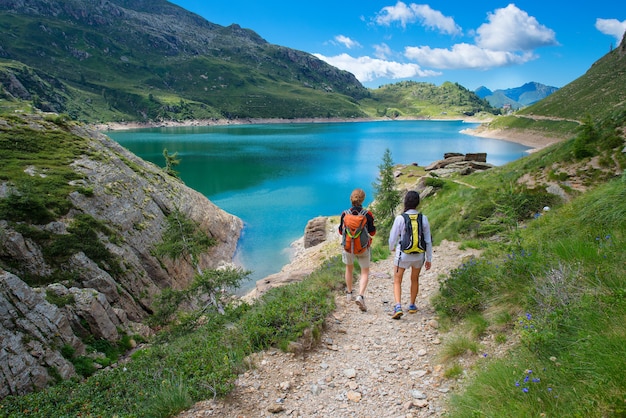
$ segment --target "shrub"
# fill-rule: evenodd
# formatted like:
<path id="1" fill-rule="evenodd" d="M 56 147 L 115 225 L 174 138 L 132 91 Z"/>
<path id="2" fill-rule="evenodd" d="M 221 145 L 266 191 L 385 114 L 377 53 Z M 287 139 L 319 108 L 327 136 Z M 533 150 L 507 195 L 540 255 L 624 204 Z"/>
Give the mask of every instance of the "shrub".
<path id="1" fill-rule="evenodd" d="M 202 252 L 215 244 L 215 239 L 211 238 L 203 231 L 190 219 L 177 209 L 167 216 L 166 220 L 167 224 L 166 230 L 163 235 L 162 242 L 155 246 L 154 252 L 157 257 L 167 256 L 173 260 L 187 256 L 191 257 L 192 261 Z"/>
<path id="2" fill-rule="evenodd" d="M 491 269 L 483 260 L 471 259 L 470 261 L 451 271 L 448 277 L 440 282 L 439 294 L 433 300 L 433 305 L 438 312 L 454 319 L 460 319 L 473 312 L 478 312 L 482 310 L 490 293 L 488 273 Z"/>
<path id="3" fill-rule="evenodd" d="M 429 177 L 425 177 L 425 184 L 426 186 L 430 186 L 434 188 L 443 188 L 446 182 L 442 179 L 441 178 Z"/>

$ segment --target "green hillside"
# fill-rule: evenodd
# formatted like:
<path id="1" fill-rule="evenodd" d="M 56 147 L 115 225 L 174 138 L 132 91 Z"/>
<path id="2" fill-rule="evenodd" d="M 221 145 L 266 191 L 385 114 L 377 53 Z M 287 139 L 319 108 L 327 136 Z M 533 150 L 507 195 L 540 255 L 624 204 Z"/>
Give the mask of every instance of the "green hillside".
<path id="1" fill-rule="evenodd" d="M 421 117 L 426 118 L 449 117 L 461 117 L 474 116 L 481 113 L 495 114 L 500 112 L 491 106 L 487 101 L 479 98 L 475 93 L 456 83 L 445 82 L 439 87 L 431 83 L 406 81 L 387 85 L 371 91 L 371 96 L 360 101 L 363 108 L 368 114 L 374 117 Z"/>
<path id="2" fill-rule="evenodd" d="M 141 0 L 101 2 L 66 1 L 61 4 L 41 0 L 22 3 L 0 2 L 0 31 L 2 38 L 0 53 L 0 81 L 3 87 L 0 93 L 7 98 L 31 101 L 41 110 L 67 114 L 74 119 L 87 122 L 133 120 L 143 121 L 218 118 L 236 118 L 355 117 L 364 115 L 354 102 L 370 94 L 350 73 L 339 70 L 306 53 L 268 43 L 252 31 L 233 25 L 226 27 L 213 24 L 164 0 L 145 2 Z"/>
<path id="3" fill-rule="evenodd" d="M 566 138 L 570 138 L 577 133 L 582 122 L 589 122 L 599 125 L 622 126 L 626 117 L 626 37 L 624 37 L 619 47 L 610 52 L 593 64 L 585 74 L 544 99 L 509 116 L 502 117 L 492 123 L 491 127 L 501 129 L 509 129 L 533 132 Z"/>
<path id="4" fill-rule="evenodd" d="M 539 102 L 520 111 L 519 115 L 540 115 L 566 119 L 572 119 L 581 120 L 588 115 L 594 120 L 599 120 L 608 118 L 619 117 L 626 111 L 626 37 L 618 48 L 607 54 L 591 66 L 585 74 Z"/>

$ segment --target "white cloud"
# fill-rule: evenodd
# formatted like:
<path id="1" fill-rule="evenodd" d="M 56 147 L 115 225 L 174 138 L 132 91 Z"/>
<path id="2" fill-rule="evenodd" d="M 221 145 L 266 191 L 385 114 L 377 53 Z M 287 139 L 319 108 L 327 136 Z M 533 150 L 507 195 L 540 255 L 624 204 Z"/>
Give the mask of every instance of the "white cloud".
<path id="1" fill-rule="evenodd" d="M 399 22 L 404 29 L 408 23 L 413 23 L 418 21 L 425 27 L 433 30 L 437 30 L 442 33 L 453 35 L 457 35 L 462 33 L 461 27 L 456 24 L 453 18 L 445 16 L 439 11 L 434 10 L 427 5 L 411 3 L 408 7 L 403 1 L 398 1 L 395 6 L 389 6 L 382 8 L 374 20 L 378 25 L 390 26 L 394 22 Z"/>
<path id="2" fill-rule="evenodd" d="M 505 51 L 495 51 L 464 43 L 454 45 L 451 49 L 431 48 L 427 46 L 405 48 L 405 56 L 409 59 L 414 60 L 422 66 L 430 67 L 440 69 L 487 69 L 493 67 L 500 67 L 510 65 L 520 65 L 537 57 L 533 54 L 529 52 L 521 54 Z"/>
<path id="3" fill-rule="evenodd" d="M 621 41 L 626 31 L 626 20 L 621 22 L 616 19 L 604 19 L 598 18 L 595 25 L 596 29 L 600 31 L 601 33 L 615 37 L 618 43 Z"/>
<path id="4" fill-rule="evenodd" d="M 350 38 L 343 35 L 338 35 L 334 37 L 335 41 L 343 45 L 347 48 L 350 49 L 361 46 L 360 43 Z"/>
<path id="5" fill-rule="evenodd" d="M 390 48 L 387 44 L 383 43 L 375 45 L 373 47 L 375 51 L 374 55 L 378 58 L 383 60 L 390 56 L 392 52 Z"/>
<path id="6" fill-rule="evenodd" d="M 399 79 L 413 77 L 429 77 L 442 75 L 435 71 L 421 69 L 419 65 L 412 63 L 401 63 L 372 58 L 367 56 L 357 57 L 353 57 L 347 54 L 342 54 L 331 57 L 327 57 L 320 54 L 313 54 L 314 56 L 338 68 L 352 73 L 361 82 L 367 82 L 372 81 L 378 78 Z"/>
<path id="7" fill-rule="evenodd" d="M 505 8 L 498 9 L 493 13 L 488 13 L 488 23 L 481 25 L 476 31 L 478 35 L 476 39 L 476 43 L 479 47 L 496 51 L 530 51 L 536 48 L 544 46 L 558 45 L 554 31 L 539 23 L 535 17 L 530 16 L 524 11 L 519 9 L 514 4 L 510 4 Z"/>

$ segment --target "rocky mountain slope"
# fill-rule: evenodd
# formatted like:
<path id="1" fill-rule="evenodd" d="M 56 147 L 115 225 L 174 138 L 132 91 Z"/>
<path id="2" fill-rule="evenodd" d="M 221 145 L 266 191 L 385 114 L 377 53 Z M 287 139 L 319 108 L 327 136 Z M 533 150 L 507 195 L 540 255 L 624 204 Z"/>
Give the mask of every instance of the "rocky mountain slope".
<path id="1" fill-rule="evenodd" d="M 271 44 L 251 30 L 242 28 L 235 24 L 225 27 L 215 24 L 164 0 L 125 0 L 97 1 L 1 0 L 0 5 L 0 80 L 7 95 L 33 101 L 40 110 L 66 113 L 78 120 L 91 121 L 208 119 L 213 118 L 362 116 L 353 101 L 366 96 L 368 92 L 352 74 L 333 67 L 307 53 Z"/>
<path id="2" fill-rule="evenodd" d="M 187 286 L 199 270 L 220 268 L 231 262 L 243 224 L 241 220 L 221 210 L 199 193 L 187 187 L 178 179 L 165 173 L 162 169 L 140 159 L 104 135 L 81 127 L 52 121 L 41 116 L 0 118 L 0 147 L 5 155 L 12 149 L 26 146 L 26 136 L 35 137 L 42 131 L 61 146 L 62 140 L 80 144 L 82 152 L 67 162 L 74 178 L 57 187 L 69 187 L 69 192 L 62 200 L 66 202 L 65 210 L 44 221 L 30 221 L 38 200 L 29 194 L 28 188 L 49 180 L 64 165 L 32 164 L 34 149 L 20 151 L 20 171 L 14 172 L 9 160 L 3 159 L 3 172 L 0 182 L 0 326 L 0 398 L 10 394 L 19 394 L 43 387 L 56 376 L 66 379 L 76 372 L 69 360 L 61 355 L 63 347 L 70 346 L 79 354 L 85 354 L 84 338 L 117 342 L 123 334 L 150 336 L 151 330 L 142 323 L 153 311 L 155 299 L 164 289 L 181 289 Z M 193 255 L 171 258 L 156 251 L 172 222 L 189 222 L 205 234 L 212 243 Z"/>

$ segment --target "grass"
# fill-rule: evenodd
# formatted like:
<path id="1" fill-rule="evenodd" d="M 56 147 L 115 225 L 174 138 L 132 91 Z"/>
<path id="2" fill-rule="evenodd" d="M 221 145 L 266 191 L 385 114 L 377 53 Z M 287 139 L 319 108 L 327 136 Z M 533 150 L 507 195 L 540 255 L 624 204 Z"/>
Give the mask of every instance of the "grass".
<path id="1" fill-rule="evenodd" d="M 626 317 L 626 279 L 623 274 L 623 267 L 626 263 L 624 240 L 626 236 L 626 189 L 623 179 L 616 179 L 582 196 L 574 202 L 544 216 L 519 232 L 518 240 L 521 250 L 507 253 L 492 251 L 470 266 L 462 266 L 442 283 L 442 292 L 436 305 L 440 314 L 456 316 L 458 320 L 475 323 L 477 315 L 495 305 L 509 306 L 514 316 L 512 331 L 520 336 L 521 343 L 503 360 L 486 361 L 467 384 L 465 391 L 452 397 L 451 417 L 480 416 L 526 417 L 537 416 L 561 416 L 565 410 L 568 416 L 623 416 L 626 412 L 623 395 L 626 391 L 624 329 L 621 325 Z M 443 350 L 450 357 L 461 354 L 471 343 L 460 338 Z M 500 330 L 495 338 L 504 342 L 506 337 Z"/>
<path id="2" fill-rule="evenodd" d="M 171 333 L 163 332 L 156 341 L 133 354 L 130 362 L 96 374 L 81 382 L 74 380 L 62 382 L 43 391 L 23 396 L 10 396 L 0 401 L 0 417 L 98 416 L 151 417 L 169 417 L 187 408 L 195 401 L 226 395 L 231 389 L 236 375 L 251 365 L 246 360 L 250 354 L 272 346 L 287 349 L 298 347 L 305 349 L 315 344 L 324 325 L 324 320 L 334 308 L 334 294 L 343 287 L 343 264 L 336 256 L 305 281 L 271 290 L 255 303 L 228 307 L 226 315 L 212 314 L 206 317 L 192 331 Z"/>

